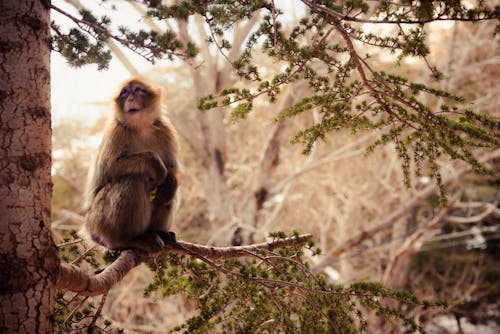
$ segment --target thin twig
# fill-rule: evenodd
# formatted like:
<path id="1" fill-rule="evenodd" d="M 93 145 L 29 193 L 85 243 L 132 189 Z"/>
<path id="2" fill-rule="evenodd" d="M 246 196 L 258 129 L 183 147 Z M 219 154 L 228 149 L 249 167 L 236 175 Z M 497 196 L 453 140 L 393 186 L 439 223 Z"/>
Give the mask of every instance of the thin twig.
<path id="1" fill-rule="evenodd" d="M 272 5 L 272 17 L 274 30 L 273 33 L 273 45 L 275 49 L 277 46 L 277 34 L 276 17 L 276 11 L 275 4 L 274 0 L 271 1 Z"/>
<path id="2" fill-rule="evenodd" d="M 65 319 L 63 322 L 63 325 L 66 324 L 69 319 L 79 310 L 82 305 L 89 297 L 90 296 L 85 296 L 81 301 L 70 313 Z"/>
<path id="3" fill-rule="evenodd" d="M 92 321 L 90 322 L 88 326 L 89 330 L 95 327 L 96 322 L 99 317 L 100 316 L 108 294 L 106 291 L 102 296 L 101 300 L 95 313 L 93 317 L 92 316 Z"/>
<path id="4" fill-rule="evenodd" d="M 71 264 L 75 264 L 77 263 L 87 255 L 90 251 L 94 250 L 97 246 L 98 245 L 94 245 L 81 254 L 71 262 Z"/>
<path id="5" fill-rule="evenodd" d="M 218 42 L 214 32 L 210 23 L 211 21 L 211 19 L 206 16 L 204 16 L 204 17 L 209 29 L 211 38 L 212 40 L 215 44 L 220 53 L 228 62 L 232 67 L 234 66 L 233 63 L 223 50 L 223 48 Z"/>
<path id="6" fill-rule="evenodd" d="M 365 87 L 370 91 L 373 97 L 384 109 L 387 113 L 395 118 L 403 124 L 416 130 L 418 129 L 412 124 L 403 119 L 396 113 L 391 109 L 387 103 L 382 97 L 378 91 L 371 85 L 366 75 L 365 71 L 363 67 L 363 62 L 373 75 L 373 72 L 366 62 L 359 56 L 351 40 L 349 35 L 345 29 L 337 22 L 333 22 L 333 24 L 336 29 L 340 34 L 344 40 L 349 50 L 350 55 Z"/>
<path id="7" fill-rule="evenodd" d="M 61 248 L 71 245 L 75 244 L 80 243 L 84 240 L 80 238 L 77 239 L 74 239 L 76 240 L 66 242 L 56 245 L 57 248 Z"/>

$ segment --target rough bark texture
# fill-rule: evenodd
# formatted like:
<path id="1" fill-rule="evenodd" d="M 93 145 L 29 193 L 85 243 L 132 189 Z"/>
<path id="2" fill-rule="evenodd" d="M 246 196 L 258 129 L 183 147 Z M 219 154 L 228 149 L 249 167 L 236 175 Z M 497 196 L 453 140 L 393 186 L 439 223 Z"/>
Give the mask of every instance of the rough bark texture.
<path id="1" fill-rule="evenodd" d="M 57 254 L 50 232 L 51 182 L 51 131 L 50 108 L 50 50 L 48 45 L 49 29 L 49 10 L 45 1 L 0 1 L 0 187 L 0 243 L 1 247 L 0 262 L 0 333 L 50 333 L 52 330 L 50 318 L 53 308 L 53 298 L 58 265 Z"/>

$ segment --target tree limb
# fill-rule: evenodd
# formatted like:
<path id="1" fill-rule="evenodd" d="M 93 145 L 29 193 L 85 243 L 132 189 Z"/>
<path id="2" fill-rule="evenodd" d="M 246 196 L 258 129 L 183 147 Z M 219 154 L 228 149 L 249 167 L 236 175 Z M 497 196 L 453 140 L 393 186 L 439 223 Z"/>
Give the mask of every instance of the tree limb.
<path id="1" fill-rule="evenodd" d="M 147 254 L 134 250 L 123 250 L 117 259 L 103 271 L 97 274 L 93 275 L 74 265 L 66 263 L 61 263 L 56 284 L 56 288 L 69 290 L 87 296 L 93 296 L 105 293 L 111 289 L 113 285 L 120 281 L 129 271 L 140 264 L 149 257 Z M 312 238 L 312 234 L 304 234 L 287 238 L 274 240 L 269 242 L 242 246 L 230 247 L 216 247 L 201 245 L 179 240 L 174 244 L 168 244 L 161 253 L 171 253 L 182 254 L 213 259 L 224 259 L 249 256 L 249 253 L 261 250 L 272 250 L 283 247 L 302 246 Z"/>
<path id="2" fill-rule="evenodd" d="M 359 18 L 352 16 L 339 12 L 320 4 L 315 3 L 315 1 L 311 0 L 301 0 L 304 4 L 310 8 L 313 12 L 325 14 L 329 16 L 334 17 L 343 21 L 348 21 L 361 23 L 382 24 L 422 24 L 429 23 L 435 21 L 456 21 L 475 22 L 479 21 L 495 19 L 495 17 L 483 16 L 485 17 L 470 18 L 466 17 L 452 16 L 443 17 L 439 16 L 427 19 L 374 19 L 365 19 Z M 403 4 L 395 4 L 402 7 L 406 5 Z"/>

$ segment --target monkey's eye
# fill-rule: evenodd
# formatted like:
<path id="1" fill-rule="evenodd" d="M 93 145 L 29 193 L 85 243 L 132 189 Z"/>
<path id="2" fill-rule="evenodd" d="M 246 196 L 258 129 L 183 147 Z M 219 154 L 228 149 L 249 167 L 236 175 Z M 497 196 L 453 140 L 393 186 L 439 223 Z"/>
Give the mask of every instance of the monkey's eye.
<path id="1" fill-rule="evenodd" d="M 122 97 L 126 97 L 124 96 L 128 95 L 129 92 L 128 91 L 126 88 L 123 88 L 120 93 L 119 96 Z"/>
<path id="2" fill-rule="evenodd" d="M 148 92 L 144 89 L 140 87 L 136 87 L 134 90 L 135 95 L 136 94 L 141 93 L 139 94 L 144 94 Z"/>

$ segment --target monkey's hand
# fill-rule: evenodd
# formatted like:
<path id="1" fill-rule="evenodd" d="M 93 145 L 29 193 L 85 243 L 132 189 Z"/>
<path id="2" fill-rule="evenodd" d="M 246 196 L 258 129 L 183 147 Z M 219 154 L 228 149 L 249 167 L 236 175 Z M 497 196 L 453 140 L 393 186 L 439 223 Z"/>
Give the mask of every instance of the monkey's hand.
<path id="1" fill-rule="evenodd" d="M 154 188 L 151 192 L 150 190 L 149 197 L 149 201 L 151 202 L 156 198 L 157 188 Z"/>

